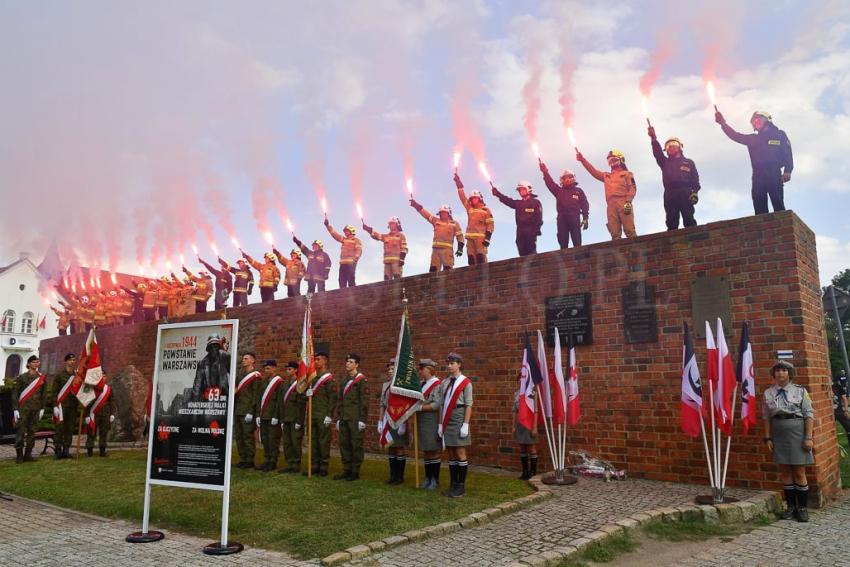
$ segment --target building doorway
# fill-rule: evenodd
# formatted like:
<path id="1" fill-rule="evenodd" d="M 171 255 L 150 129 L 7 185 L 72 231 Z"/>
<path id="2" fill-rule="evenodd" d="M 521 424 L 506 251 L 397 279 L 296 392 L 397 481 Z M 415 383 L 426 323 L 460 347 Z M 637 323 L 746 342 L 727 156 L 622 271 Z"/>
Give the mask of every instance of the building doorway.
<path id="1" fill-rule="evenodd" d="M 5 371 L 4 378 L 16 377 L 21 374 L 21 367 L 22 359 L 20 355 L 16 354 L 12 354 L 7 358 L 5 367 Z"/>

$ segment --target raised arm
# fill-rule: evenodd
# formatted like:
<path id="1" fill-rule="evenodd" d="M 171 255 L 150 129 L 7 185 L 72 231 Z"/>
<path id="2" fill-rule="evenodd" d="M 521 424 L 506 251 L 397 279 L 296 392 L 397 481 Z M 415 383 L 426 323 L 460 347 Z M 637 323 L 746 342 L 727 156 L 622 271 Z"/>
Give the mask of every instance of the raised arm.
<path id="1" fill-rule="evenodd" d="M 604 173 L 597 169 L 579 152 L 576 156 L 577 160 L 581 163 L 589 174 L 599 181 L 604 181 Z"/>

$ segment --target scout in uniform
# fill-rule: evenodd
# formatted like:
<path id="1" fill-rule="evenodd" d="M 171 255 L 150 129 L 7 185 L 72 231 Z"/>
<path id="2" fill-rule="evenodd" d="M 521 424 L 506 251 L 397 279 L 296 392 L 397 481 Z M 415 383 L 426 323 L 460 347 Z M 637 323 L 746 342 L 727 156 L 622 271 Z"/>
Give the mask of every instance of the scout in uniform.
<path id="1" fill-rule="evenodd" d="M 275 360 L 265 360 L 263 367 L 264 377 L 257 418 L 257 425 L 260 429 L 260 436 L 265 456 L 265 463 L 261 466 L 257 465 L 256 469 L 265 472 L 275 471 L 277 465 L 282 431 L 280 426 L 281 408 L 281 399 L 283 392 L 283 378 L 277 374 L 277 364 Z"/>
<path id="2" fill-rule="evenodd" d="M 417 419 L 419 441 L 419 445 L 424 455 L 425 478 L 420 488 L 434 490 L 438 489 L 441 464 L 440 452 L 442 448 L 438 433 L 439 415 L 442 398 L 441 380 L 434 375 L 437 366 L 436 362 L 430 359 L 421 359 L 419 363 L 420 377 L 422 383 L 423 403 L 420 407 Z"/>
<path id="3" fill-rule="evenodd" d="M 200 271 L 198 275 L 193 274 L 189 269 L 184 266 L 183 271 L 194 284 L 194 288 L 192 296 L 195 302 L 195 313 L 203 313 L 207 311 L 207 304 L 209 299 L 213 294 L 213 282 L 209 273 L 205 271 Z"/>
<path id="4" fill-rule="evenodd" d="M 447 368 L 449 375 L 444 381 L 443 394 L 440 411 L 440 421 L 438 425 L 438 433 L 443 440 L 443 444 L 448 451 L 451 487 L 443 494 L 450 497 L 462 497 L 465 493 L 465 483 L 468 465 L 466 449 L 471 443 L 469 424 L 471 417 L 473 398 L 471 381 L 461 372 L 462 364 L 462 357 L 455 353 L 450 353 L 447 357 Z"/>
<path id="5" fill-rule="evenodd" d="M 407 245 L 406 238 L 402 230 L 400 219 L 394 216 L 389 219 L 388 224 L 389 232 L 385 234 L 376 232 L 372 227 L 363 223 L 363 229 L 375 240 L 383 242 L 384 246 L 383 254 L 384 272 L 384 279 L 385 281 L 402 277 L 402 270 L 408 250 Z"/>
<path id="6" fill-rule="evenodd" d="M 496 187 L 491 184 L 491 191 L 501 202 L 515 211 L 515 219 L 517 227 L 516 242 L 519 256 L 524 256 L 536 253 L 536 244 L 537 238 L 541 233 L 541 227 L 543 223 L 542 205 L 533 193 L 532 184 L 527 181 L 520 181 L 516 187 L 521 199 L 512 199 L 498 191 Z"/>
<path id="7" fill-rule="evenodd" d="M 492 212 L 484 203 L 482 194 L 477 191 L 472 192 L 467 200 L 464 188 L 458 173 L 454 173 L 454 179 L 460 200 L 467 212 L 468 218 L 467 229 L 465 234 L 466 240 L 466 248 L 469 265 L 487 263 L 487 253 L 494 228 L 494 221 Z"/>
<path id="8" fill-rule="evenodd" d="M 104 383 L 96 397 L 85 409 L 85 425 L 87 433 L 86 442 L 87 456 L 92 458 L 95 440 L 97 438 L 100 457 L 107 457 L 107 439 L 111 426 L 115 419 L 116 407 L 111 386 L 107 383 L 107 379 L 104 374 Z"/>
<path id="9" fill-rule="evenodd" d="M 255 446 L 255 417 L 258 413 L 258 407 L 262 385 L 261 373 L 254 368 L 256 357 L 253 353 L 247 353 L 242 356 L 241 363 L 242 367 L 237 376 L 236 384 L 234 418 L 234 434 L 240 459 L 237 468 L 248 469 L 254 468 Z"/>
<path id="10" fill-rule="evenodd" d="M 274 295 L 279 285 L 281 277 L 280 271 L 275 263 L 275 254 L 270 252 L 264 255 L 265 260 L 262 264 L 243 251 L 243 256 L 251 267 L 258 270 L 260 278 L 259 283 L 261 298 L 262 303 L 274 301 Z"/>
<path id="11" fill-rule="evenodd" d="M 337 426 L 339 446 L 343 468 L 342 474 L 334 475 L 334 480 L 344 480 L 353 481 L 359 479 L 360 468 L 364 458 L 363 435 L 368 417 L 368 398 L 366 389 L 367 381 L 365 376 L 359 369 L 361 358 L 357 353 L 349 353 L 345 359 L 346 374 L 340 384 L 337 408 Z"/>
<path id="12" fill-rule="evenodd" d="M 232 290 L 232 277 L 229 271 L 222 264 L 221 269 L 217 269 L 202 259 L 198 256 L 198 261 L 207 268 L 207 269 L 215 278 L 214 310 L 220 310 L 226 308 L 227 300 Z"/>
<path id="13" fill-rule="evenodd" d="M 344 235 L 340 235 L 330 224 L 326 217 L 324 223 L 331 237 L 342 244 L 340 255 L 339 282 L 339 288 L 350 287 L 356 286 L 355 277 L 357 264 L 362 254 L 362 245 L 361 240 L 355 237 L 356 229 L 351 225 L 346 225 L 343 230 Z"/>
<path id="14" fill-rule="evenodd" d="M 432 252 L 429 272 L 452 269 L 454 262 L 454 256 L 462 256 L 464 247 L 464 240 L 461 227 L 452 217 L 451 208 L 447 205 L 442 205 L 439 210 L 437 218 L 411 197 L 410 202 L 411 206 L 419 212 L 434 228 L 432 244 Z M 457 251 L 453 254 L 453 241 L 457 239 Z"/>
<path id="15" fill-rule="evenodd" d="M 279 250 L 274 249 L 274 253 L 285 268 L 284 283 L 287 288 L 287 297 L 294 297 L 300 295 L 300 288 L 301 282 L 305 275 L 305 267 L 301 260 L 301 253 L 299 249 L 292 249 L 290 253 L 290 258 L 287 260 Z"/>
<path id="16" fill-rule="evenodd" d="M 384 484 L 393 485 L 400 485 L 404 483 L 404 475 L 406 464 L 406 449 L 409 439 L 406 422 L 396 429 L 391 428 L 388 422 L 387 412 L 390 389 L 395 372 L 395 357 L 387 363 L 387 381 L 382 384 L 381 401 L 381 411 L 382 419 L 379 423 L 379 433 L 382 439 L 382 444 L 389 444 L 388 451 L 389 470 L 390 474 Z"/>
<path id="17" fill-rule="evenodd" d="M 16 431 L 15 437 L 16 463 L 20 463 L 24 461 L 33 461 L 32 452 L 34 445 L 37 425 L 43 414 L 46 400 L 45 376 L 39 372 L 40 361 L 34 354 L 27 359 L 27 371 L 14 379 L 12 390 L 13 425 Z"/>
<path id="18" fill-rule="evenodd" d="M 637 236 L 635 226 L 633 206 L 632 202 L 636 194 L 636 186 L 633 174 L 627 169 L 623 152 L 613 149 L 608 154 L 606 159 L 611 172 L 603 172 L 595 168 L 580 152 L 576 152 L 576 158 L 594 178 L 603 183 L 607 207 L 607 227 L 612 240 L 620 239 L 624 233 L 627 238 L 633 238 Z"/>
<path id="19" fill-rule="evenodd" d="M 314 240 L 310 249 L 293 234 L 293 241 L 299 248 L 306 257 L 308 261 L 306 272 L 308 286 L 307 293 L 313 293 L 317 291 L 325 291 L 325 283 L 328 278 L 331 266 L 331 260 L 327 253 L 323 250 L 323 242 L 320 240 Z"/>
<path id="20" fill-rule="evenodd" d="M 280 473 L 300 473 L 302 450 L 302 442 L 304 431 L 306 396 L 297 391 L 297 378 L 298 362 L 292 361 L 286 364 L 284 372 L 284 381 L 280 388 L 283 392 L 280 402 L 281 406 L 280 412 L 283 437 L 283 451 L 287 466 L 279 470 Z"/>
<path id="21" fill-rule="evenodd" d="M 514 402 L 513 406 L 514 418 L 512 430 L 515 442 L 520 446 L 520 456 L 522 468 L 522 473 L 518 479 L 526 481 L 537 474 L 538 460 L 537 448 L 538 438 L 538 433 L 536 429 L 536 422 L 533 430 L 529 430 L 519 422 L 519 413 L 522 391 L 517 389 L 514 396 Z"/>
<path id="22" fill-rule="evenodd" d="M 243 306 L 248 304 L 248 295 L 252 292 L 254 283 L 254 277 L 246 262 L 242 259 L 238 259 L 236 267 L 232 267 L 226 262 L 220 258 L 217 258 L 223 269 L 231 273 L 234 277 L 233 290 L 233 307 Z"/>
<path id="23" fill-rule="evenodd" d="M 79 419 L 80 404 L 73 390 L 77 360 L 73 353 L 68 353 L 64 358 L 64 367 L 55 377 L 53 384 L 51 400 L 53 406 L 53 418 L 55 425 L 55 434 L 54 438 L 56 457 L 60 459 L 65 458 L 71 458 L 70 449 Z"/>
<path id="24" fill-rule="evenodd" d="M 328 353 L 318 351 L 315 355 L 316 375 L 311 381 L 310 385 L 305 394 L 312 400 L 311 441 L 311 472 L 320 476 L 327 476 L 330 453 L 331 433 L 330 427 L 333 422 L 333 414 L 337 401 L 337 387 L 332 374 L 328 369 Z"/>
<path id="25" fill-rule="evenodd" d="M 543 175 L 545 184 L 556 200 L 557 220 L 557 237 L 560 248 L 567 249 L 571 238 L 574 247 L 581 246 L 582 242 L 582 230 L 587 230 L 589 215 L 589 203 L 584 192 L 578 185 L 574 172 L 568 168 L 562 171 L 558 184 L 553 180 L 545 163 L 541 160 L 538 164 Z"/>

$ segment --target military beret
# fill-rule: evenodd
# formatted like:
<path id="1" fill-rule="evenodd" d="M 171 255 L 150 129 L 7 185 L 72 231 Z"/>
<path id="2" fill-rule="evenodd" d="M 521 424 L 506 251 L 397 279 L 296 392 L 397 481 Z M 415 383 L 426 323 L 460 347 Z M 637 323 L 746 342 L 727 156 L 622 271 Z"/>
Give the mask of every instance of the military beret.
<path id="1" fill-rule="evenodd" d="M 27 364 L 28 364 L 34 361 L 38 361 L 39 359 L 39 357 L 35 355 L 31 355 L 27 360 Z"/>
<path id="2" fill-rule="evenodd" d="M 346 359 L 351 359 L 360 364 L 361 360 L 361 358 L 359 354 L 355 353 L 351 352 L 353 353 L 349 353 L 346 355 Z"/>
<path id="3" fill-rule="evenodd" d="M 278 366 L 277 365 L 277 361 L 274 359 L 268 359 L 263 362 L 263 366 L 274 367 Z"/>
<path id="4" fill-rule="evenodd" d="M 319 356 L 326 357 L 324 358 L 329 358 L 329 355 L 327 351 L 317 351 L 314 356 L 318 357 Z"/>
<path id="5" fill-rule="evenodd" d="M 286 368 L 292 368 L 297 370 L 299 367 L 299 363 L 296 361 L 290 361 L 286 364 Z"/>
<path id="6" fill-rule="evenodd" d="M 73 353 L 69 353 L 65 355 L 64 360 L 66 362 L 73 359 L 76 359 L 76 355 Z"/>

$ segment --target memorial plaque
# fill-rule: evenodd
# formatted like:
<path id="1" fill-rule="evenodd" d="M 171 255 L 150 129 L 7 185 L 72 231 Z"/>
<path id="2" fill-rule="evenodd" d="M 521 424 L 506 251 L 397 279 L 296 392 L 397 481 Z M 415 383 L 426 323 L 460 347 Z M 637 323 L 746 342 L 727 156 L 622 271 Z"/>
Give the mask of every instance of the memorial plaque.
<path id="1" fill-rule="evenodd" d="M 693 326 L 693 334 L 695 338 L 705 339 L 705 322 L 709 321 L 713 333 L 716 332 L 716 323 L 718 316 L 722 319 L 725 336 L 731 336 L 733 330 L 730 305 L 730 291 L 729 280 L 725 277 L 704 276 L 695 278 L 691 283 L 691 295 Z"/>
<path id="2" fill-rule="evenodd" d="M 550 346 L 554 344 L 554 327 L 558 328 L 562 345 L 566 345 L 568 337 L 572 336 L 575 346 L 592 344 L 592 329 L 591 292 L 546 298 L 545 303 L 546 335 Z"/>
<path id="3" fill-rule="evenodd" d="M 657 317 L 655 301 L 655 286 L 648 285 L 644 282 L 640 281 L 630 283 L 622 292 L 623 326 L 626 344 L 657 342 Z"/>

